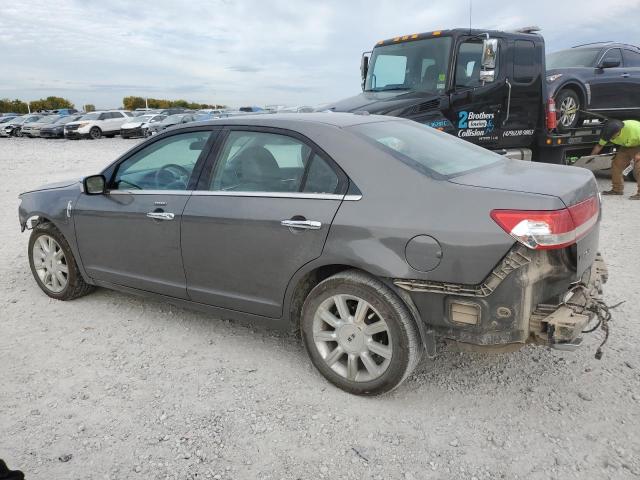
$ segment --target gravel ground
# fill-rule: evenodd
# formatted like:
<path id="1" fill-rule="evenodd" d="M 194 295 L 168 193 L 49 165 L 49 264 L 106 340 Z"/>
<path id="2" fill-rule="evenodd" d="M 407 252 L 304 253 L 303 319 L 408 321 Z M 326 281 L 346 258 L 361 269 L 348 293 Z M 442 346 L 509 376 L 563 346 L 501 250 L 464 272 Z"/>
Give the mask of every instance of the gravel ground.
<path id="1" fill-rule="evenodd" d="M 606 197 L 600 247 L 611 269 L 605 297 L 609 305 L 626 300 L 615 312 L 612 335 L 601 362 L 593 358 L 601 333 L 588 336 L 583 347 L 572 354 L 528 346 L 517 353 L 498 355 L 460 353 L 443 348 L 436 360 L 424 360 L 405 384 L 391 394 L 377 398 L 352 397 L 329 385 L 312 367 L 298 339 L 281 333 L 247 327 L 165 304 L 104 290 L 69 303 L 53 301 L 40 292 L 30 274 L 26 253 L 28 235 L 20 233 L 17 218 L 17 193 L 44 183 L 95 172 L 137 141 L 117 138 L 94 141 L 60 141 L 37 139 L 0 139 L 1 180 L 0 238 L 4 246 L 0 274 L 0 458 L 25 472 L 28 479 L 315 479 L 319 478 L 488 479 L 636 478 L 640 476 L 640 321 L 638 314 L 640 299 L 640 202 Z"/>

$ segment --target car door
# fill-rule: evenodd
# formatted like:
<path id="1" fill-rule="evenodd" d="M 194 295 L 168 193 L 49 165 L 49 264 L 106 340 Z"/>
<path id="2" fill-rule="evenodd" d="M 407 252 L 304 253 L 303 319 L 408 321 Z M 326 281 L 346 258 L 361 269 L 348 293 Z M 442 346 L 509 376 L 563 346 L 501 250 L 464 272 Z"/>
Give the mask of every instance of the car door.
<path id="1" fill-rule="evenodd" d="M 109 122 L 109 132 L 119 132 L 121 126 L 127 118 L 123 113 L 119 112 L 111 112 Z"/>
<path id="2" fill-rule="evenodd" d="M 628 74 L 627 80 L 629 84 L 630 94 L 630 98 L 629 107 L 636 112 L 633 112 L 637 115 L 640 110 L 640 52 L 628 49 L 623 49 L 623 58 L 626 71 Z"/>
<path id="3" fill-rule="evenodd" d="M 189 297 L 194 301 L 225 308 L 274 318 L 281 317 L 285 290 L 294 273 L 306 263 L 320 256 L 332 221 L 347 188 L 347 177 L 330 159 L 306 139 L 290 132 L 273 129 L 250 129 L 233 127 L 229 129 L 218 148 L 217 160 L 211 174 L 204 174 L 198 187 L 188 202 L 183 215 L 182 248 Z"/>
<path id="4" fill-rule="evenodd" d="M 591 96 L 591 109 L 604 112 L 614 110 L 624 109 L 629 100 L 628 95 L 628 90 L 627 73 L 623 65 L 621 50 L 618 48 L 610 48 L 604 52 L 597 65 L 602 65 L 606 62 L 611 62 L 618 65 L 605 68 L 595 68 L 594 75 L 590 82 Z"/>
<path id="5" fill-rule="evenodd" d="M 150 143 L 146 143 L 106 171 L 108 190 L 104 195 L 81 195 L 72 210 L 80 256 L 86 271 L 92 279 L 186 299 L 186 284 L 180 249 L 181 216 L 215 132 L 199 129 L 162 137 Z"/>

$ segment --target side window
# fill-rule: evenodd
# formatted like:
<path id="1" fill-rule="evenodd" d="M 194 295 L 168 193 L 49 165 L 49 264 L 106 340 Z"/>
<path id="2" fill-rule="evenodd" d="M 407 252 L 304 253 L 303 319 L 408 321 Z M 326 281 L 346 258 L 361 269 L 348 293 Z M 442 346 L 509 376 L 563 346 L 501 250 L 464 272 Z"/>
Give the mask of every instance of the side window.
<path id="1" fill-rule="evenodd" d="M 212 132 L 190 132 L 168 137 L 153 143 L 139 151 L 124 161 L 118 167 L 112 185 L 112 189 L 119 190 L 186 190 L 192 173 L 198 159 L 203 150 Z"/>
<path id="2" fill-rule="evenodd" d="M 534 42 L 527 40 L 516 40 L 515 42 L 513 72 L 513 78 L 516 83 L 531 83 L 536 77 L 538 68 L 538 64 L 536 61 L 536 48 Z"/>
<path id="3" fill-rule="evenodd" d="M 109 118 L 110 118 L 108 113 L 101 113 L 98 118 L 98 120 L 105 120 Z"/>
<path id="4" fill-rule="evenodd" d="M 260 132 L 231 131 L 221 151 L 210 186 L 210 190 L 219 191 L 294 193 L 298 192 L 313 193 L 334 193 L 338 187 L 338 177 L 331 167 L 319 156 L 312 153 L 312 149 L 300 140 L 286 135 Z"/>
<path id="5" fill-rule="evenodd" d="M 622 63 L 622 57 L 620 49 L 616 48 L 612 48 L 606 52 L 601 62 L 610 61 L 615 63 L 616 61 L 621 67 Z"/>
<path id="6" fill-rule="evenodd" d="M 122 113 L 118 112 L 111 112 L 110 117 L 114 119 L 118 118 L 122 118 L 125 116 Z"/>
<path id="7" fill-rule="evenodd" d="M 327 163 L 323 158 L 316 154 L 314 154 L 310 160 L 310 163 L 307 168 L 307 173 L 304 185 L 303 186 L 302 191 L 306 193 L 322 193 L 331 194 L 336 193 L 339 183 L 339 179 L 335 171 Z"/>
<path id="8" fill-rule="evenodd" d="M 464 42 L 460 46 L 456 63 L 455 86 L 461 88 L 476 87 L 482 85 L 480 78 L 481 62 L 483 47 L 482 41 L 473 40 L 475 41 Z"/>
<path id="9" fill-rule="evenodd" d="M 640 53 L 630 50 L 625 49 L 623 52 L 624 62 L 625 66 L 630 67 L 640 67 Z"/>
<path id="10" fill-rule="evenodd" d="M 405 84 L 405 80 L 407 64 L 407 57 L 400 55 L 380 55 L 376 58 L 375 67 L 375 83 L 371 88 L 382 88 L 394 85 L 401 86 Z"/>

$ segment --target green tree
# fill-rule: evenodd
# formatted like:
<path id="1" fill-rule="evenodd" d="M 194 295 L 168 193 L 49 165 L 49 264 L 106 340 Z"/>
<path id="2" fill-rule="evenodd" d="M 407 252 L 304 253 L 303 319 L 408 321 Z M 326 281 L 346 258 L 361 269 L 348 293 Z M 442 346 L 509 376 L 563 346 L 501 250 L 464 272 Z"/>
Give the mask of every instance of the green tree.
<path id="1" fill-rule="evenodd" d="M 84 105 L 84 111 L 87 112 L 91 112 L 95 111 L 95 105 L 91 104 L 88 104 Z"/>
<path id="2" fill-rule="evenodd" d="M 74 104 L 65 98 L 53 96 L 50 96 L 43 99 L 36 100 L 30 101 L 30 107 L 32 111 L 49 110 L 59 109 L 64 108 L 73 108 Z"/>
<path id="3" fill-rule="evenodd" d="M 133 96 L 123 97 L 123 105 L 126 110 L 134 110 L 138 108 L 145 108 L 145 99 L 141 97 Z"/>
<path id="4" fill-rule="evenodd" d="M 22 101 L 18 99 L 12 100 L 5 98 L 0 100 L 0 112 L 28 113 L 28 108 L 27 103 Z"/>

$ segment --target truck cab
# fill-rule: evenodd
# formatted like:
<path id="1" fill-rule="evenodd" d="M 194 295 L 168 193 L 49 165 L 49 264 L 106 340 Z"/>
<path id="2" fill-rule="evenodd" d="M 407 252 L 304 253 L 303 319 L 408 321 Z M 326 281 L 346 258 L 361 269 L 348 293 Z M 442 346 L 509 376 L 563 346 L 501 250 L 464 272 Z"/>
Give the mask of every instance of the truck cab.
<path id="1" fill-rule="evenodd" d="M 361 65 L 363 93 L 332 104 L 328 108 L 333 111 L 366 112 L 404 117 L 447 132 L 463 139 L 514 158 L 531 161 L 533 154 L 549 144 L 546 120 L 545 68 L 545 49 L 543 37 L 530 29 L 516 32 L 461 29 L 453 29 L 401 36 L 378 42 L 371 52 L 363 54 Z"/>

